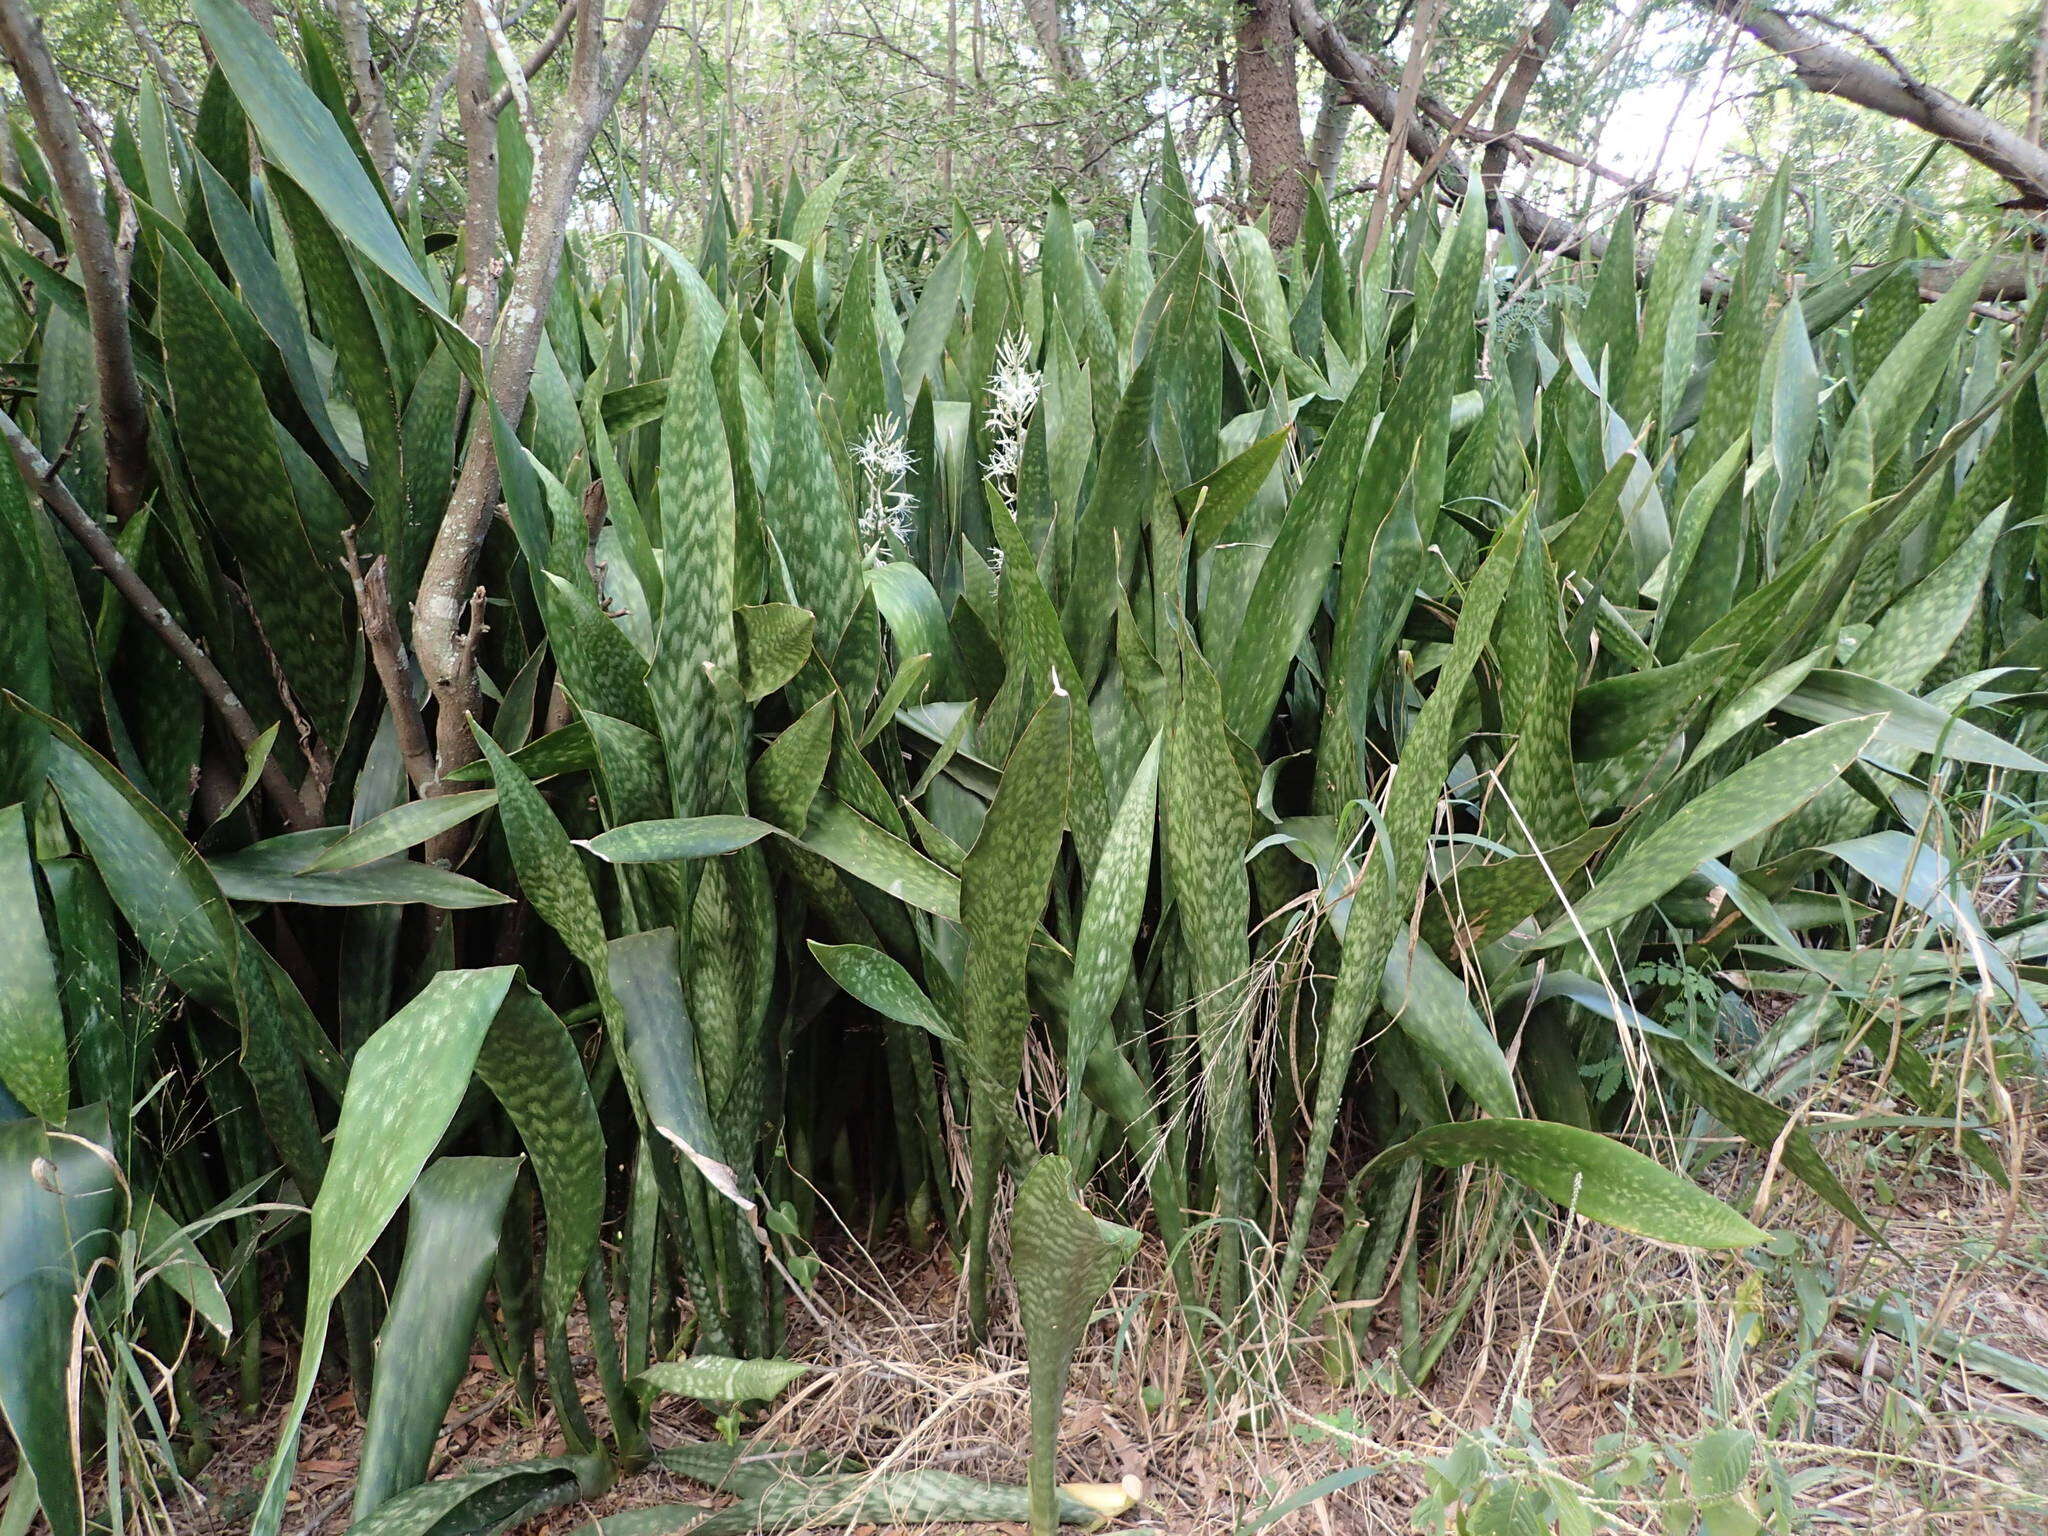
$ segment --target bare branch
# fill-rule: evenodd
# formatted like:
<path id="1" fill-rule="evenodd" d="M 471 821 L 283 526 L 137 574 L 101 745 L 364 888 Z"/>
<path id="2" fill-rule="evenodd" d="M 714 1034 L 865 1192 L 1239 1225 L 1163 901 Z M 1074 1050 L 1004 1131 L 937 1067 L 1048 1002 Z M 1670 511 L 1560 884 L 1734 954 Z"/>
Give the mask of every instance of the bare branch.
<path id="1" fill-rule="evenodd" d="M 135 0 L 118 0 L 118 8 L 125 24 L 135 39 L 164 95 L 174 108 L 189 118 L 196 116 L 198 107 L 170 64 Z"/>
<path id="2" fill-rule="evenodd" d="M 1441 137 L 1420 115 L 1400 113 L 1400 93 L 1382 62 L 1362 52 L 1320 12 L 1314 0 L 1291 0 L 1296 31 L 1317 61 L 1390 135 L 1394 133 L 1408 156 L 1422 165 L 1435 164 L 1438 182 L 1451 197 L 1462 196 L 1472 180 L 1462 161 L 1441 149 Z M 1504 194 L 1488 199 L 1489 220 L 1500 228 L 1510 222 L 1526 245 L 1534 249 L 1596 254 L 1604 242 L 1589 236 L 1578 222 L 1550 214 L 1517 197 Z"/>
<path id="3" fill-rule="evenodd" d="M 129 337 L 126 268 L 103 213 L 100 187 L 91 170 L 75 107 L 54 66 L 39 18 L 24 0 L 0 0 L 0 42 L 19 79 L 57 188 L 88 309 L 106 444 L 108 508 L 123 523 L 139 507 L 148 481 L 147 420 Z"/>
<path id="4" fill-rule="evenodd" d="M 172 616 L 167 607 L 121 554 L 110 537 L 76 500 L 41 453 L 9 415 L 0 412 L 0 430 L 20 472 L 150 630 L 185 667 L 240 750 L 246 755 L 254 749 L 262 734 L 226 678 Z M 292 831 L 307 830 L 319 824 L 274 759 L 266 758 L 259 783 L 281 818 Z"/>
<path id="5" fill-rule="evenodd" d="M 1695 4 L 1731 22 L 1791 64 L 1795 77 L 1812 91 L 1839 97 L 1917 127 L 1982 163 L 2029 198 L 2048 202 L 2048 152 L 2021 133 L 1969 104 L 1917 79 L 1890 52 L 1872 45 L 1875 58 L 1830 41 L 1796 21 L 1794 13 L 1737 0 L 1694 0 Z M 1839 30 L 1847 30 L 1822 18 L 1810 18 Z"/>

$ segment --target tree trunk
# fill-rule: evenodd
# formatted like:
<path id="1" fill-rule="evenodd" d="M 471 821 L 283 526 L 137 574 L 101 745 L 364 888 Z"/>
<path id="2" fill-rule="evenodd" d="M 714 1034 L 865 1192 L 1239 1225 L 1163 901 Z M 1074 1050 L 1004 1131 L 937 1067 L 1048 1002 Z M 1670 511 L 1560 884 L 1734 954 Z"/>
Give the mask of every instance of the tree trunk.
<path id="1" fill-rule="evenodd" d="M 666 0 L 632 0 L 609 47 L 605 45 L 603 0 L 577 0 L 577 23 L 568 80 L 548 125 L 517 260 L 512 267 L 501 314 L 477 291 L 470 294 L 463 325 L 473 335 L 489 335 L 488 379 L 491 402 L 510 420 L 517 421 L 527 398 L 581 175 L 591 147 L 653 36 Z M 475 652 L 482 609 L 471 583 L 499 496 L 500 482 L 487 402 L 478 401 L 459 477 L 419 586 L 413 629 L 415 653 L 436 704 L 436 790 L 450 772 L 478 756 L 465 719 L 479 699 Z M 492 103 L 476 104 L 489 79 L 475 34 L 483 31 L 480 17 L 465 35 L 465 58 L 473 66 L 459 86 L 474 175 L 483 149 L 483 117 Z M 471 280 L 483 288 L 495 288 L 488 275 L 496 250 L 495 209 L 486 214 L 472 185 L 467 260 Z M 480 241 L 486 223 L 492 235 L 488 249 Z"/>
<path id="2" fill-rule="evenodd" d="M 1250 189 L 1254 206 L 1267 210 L 1271 240 L 1276 247 L 1289 246 L 1299 233 L 1306 200 L 1300 109 L 1294 53 L 1294 27 L 1286 0 L 1239 0 L 1239 23 L 1236 34 L 1236 92 L 1238 116 L 1248 156 Z"/>
<path id="3" fill-rule="evenodd" d="M 1489 196 L 1498 196 L 1508 161 L 1507 136 L 1516 132 L 1534 82 L 1569 24 L 1579 0 L 1551 0 L 1542 19 L 1532 27 L 1514 57 L 1491 126 L 1496 141 L 1488 145 L 1482 158 L 1482 178 Z"/>
<path id="4" fill-rule="evenodd" d="M 1065 79 L 1070 72 L 1063 41 L 1059 0 L 1025 0 L 1025 9 L 1032 24 L 1040 50 L 1045 58 L 1048 71 L 1056 79 Z"/>
<path id="5" fill-rule="evenodd" d="M 385 84 L 372 50 L 368 15 L 364 0 L 336 0 L 346 57 L 357 98 L 357 116 L 377 174 L 388 190 L 393 180 L 398 162 L 396 136 L 386 99 Z"/>
<path id="6" fill-rule="evenodd" d="M 1310 162 L 1326 198 L 1334 195 L 1343 149 L 1357 108 L 1334 78 L 1326 77 L 1311 141 Z"/>

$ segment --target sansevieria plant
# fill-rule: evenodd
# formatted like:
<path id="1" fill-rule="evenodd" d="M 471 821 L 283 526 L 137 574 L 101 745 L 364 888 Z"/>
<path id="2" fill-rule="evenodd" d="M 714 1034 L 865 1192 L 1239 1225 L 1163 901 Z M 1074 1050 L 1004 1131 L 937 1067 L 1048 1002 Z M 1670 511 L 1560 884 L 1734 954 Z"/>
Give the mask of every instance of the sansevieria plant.
<path id="1" fill-rule="evenodd" d="M 1971 898 L 1984 858 L 2036 835 L 2048 468 L 2040 307 L 1980 313 L 1967 280 L 1923 304 L 1910 255 L 1865 266 L 1775 178 L 1740 229 L 1680 207 L 1609 262 L 1533 260 L 1476 199 L 1353 231 L 1312 188 L 1302 237 L 1285 251 L 1200 207 L 1170 147 L 1122 226 L 1082 226 L 1057 199 L 1022 232 L 971 223 L 913 243 L 872 237 L 835 206 L 843 175 L 709 202 L 698 259 L 651 229 L 567 242 L 522 410 L 500 411 L 465 312 L 480 260 L 372 180 L 318 31 L 279 43 L 210 2 L 196 120 L 163 112 L 150 83 L 112 142 L 137 220 L 130 325 L 150 452 L 134 508 L 109 503 L 82 302 L 33 144 L 9 202 L 45 239 L 2 241 L 13 474 L 0 475 L 0 683 L 0 1406 L 53 1536 L 96 1530 L 131 1478 L 174 1504 L 191 1428 L 169 1429 L 122 1349 L 219 1353 L 252 1411 L 272 1388 L 265 1344 L 290 1345 L 289 1403 L 252 1529 L 286 1527 L 301 1416 L 344 1372 L 364 1423 L 355 1532 L 466 1536 L 586 1495 L 653 1460 L 740 1500 L 630 1515 L 642 1535 L 885 1521 L 1090 1518 L 1057 1484 L 1055 1442 L 1068 1367 L 1143 1230 L 1218 1382 L 1247 1338 L 1278 1346 L 1280 1374 L 1353 1369 L 1382 1295 L 1414 1319 L 1444 1237 L 1496 1255 L 1549 1209 L 1668 1244 L 1742 1251 L 1812 1212 L 1875 1232 L 1804 1116 L 1809 1089 L 1862 1060 L 1988 1178 L 2006 1177 L 1985 1059 L 2041 1057 L 2047 931 L 2030 904 L 1987 918 Z M 728 1428 L 808 1376 L 793 1326 L 842 1218 L 954 1256 L 964 1347 L 1021 1324 L 1034 1424 L 1028 1490 L 932 1470 L 748 1459 L 650 1431 L 651 1394 L 716 1403 Z M 560 1455 L 428 1479 L 437 1437 L 479 1331 L 525 1413 L 552 1406 Z M 482 454 L 497 478 L 459 616 L 421 574 Z M 461 700 L 405 640 L 437 602 L 476 684 Z M 1775 1173 L 1763 1193 L 1698 1162 L 1692 1123 L 1756 1147 Z M 1419 1380 L 1461 1322 L 1469 1291 L 1399 1350 Z M 1946 1064 L 1961 1017 L 1992 1046 Z"/>

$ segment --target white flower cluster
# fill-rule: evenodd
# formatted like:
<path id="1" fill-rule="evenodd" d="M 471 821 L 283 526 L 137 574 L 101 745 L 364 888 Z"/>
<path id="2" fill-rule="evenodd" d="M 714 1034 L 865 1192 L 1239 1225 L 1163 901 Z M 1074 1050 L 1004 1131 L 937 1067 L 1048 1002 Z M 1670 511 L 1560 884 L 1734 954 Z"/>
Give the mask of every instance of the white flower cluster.
<path id="1" fill-rule="evenodd" d="M 858 526 L 870 559 L 887 560 L 889 540 L 907 544 L 914 529 L 915 498 L 903 488 L 903 480 L 916 463 L 906 444 L 903 423 L 891 413 L 876 417 L 867 432 L 852 450 L 863 477 L 863 494 Z"/>
<path id="2" fill-rule="evenodd" d="M 1016 477 L 1020 467 L 1030 417 L 1042 390 L 1041 375 L 1029 367 L 1029 341 L 1021 331 L 1008 334 L 999 345 L 989 385 L 988 427 L 991 447 L 985 474 L 1014 511 Z"/>

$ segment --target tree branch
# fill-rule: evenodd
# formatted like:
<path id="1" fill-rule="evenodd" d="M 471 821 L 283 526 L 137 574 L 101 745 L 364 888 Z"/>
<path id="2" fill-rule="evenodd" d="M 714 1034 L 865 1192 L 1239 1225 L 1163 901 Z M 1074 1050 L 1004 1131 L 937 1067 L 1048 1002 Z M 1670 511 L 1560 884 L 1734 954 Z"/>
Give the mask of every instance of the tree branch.
<path id="1" fill-rule="evenodd" d="M 56 475 L 55 470 L 10 416 L 0 411 L 0 430 L 21 474 L 160 641 L 190 673 L 220 721 L 245 756 L 253 750 L 262 734 L 226 678 L 178 623 L 168 609 Z M 265 757 L 259 780 L 265 793 L 290 831 L 308 830 L 319 825 L 274 758 Z"/>
<path id="2" fill-rule="evenodd" d="M 666 0 L 633 0 L 608 47 L 603 39 L 603 0 L 576 0 L 578 23 L 567 85 L 553 115 L 536 170 L 524 234 L 503 307 L 493 327 L 472 291 L 464 325 L 474 328 L 481 322 L 491 330 L 488 378 L 491 400 L 509 421 L 518 419 L 527 397 L 580 177 L 596 137 L 651 40 Z M 462 625 L 466 612 L 475 624 L 473 574 L 501 490 L 491 420 L 483 409 L 475 413 L 463 466 L 422 577 L 414 620 L 414 649 L 436 703 L 436 785 L 477 753 L 464 719 L 478 697 L 472 640 L 466 642 Z M 479 251 L 478 188 L 470 187 L 469 266 L 488 261 L 496 244 Z M 479 150 L 473 112 L 489 102 L 464 90 L 464 124 L 473 162 Z M 480 74 L 488 47 L 475 24 L 465 34 L 465 55 L 475 54 Z"/>
<path id="3" fill-rule="evenodd" d="M 1436 163 L 1438 183 L 1453 197 L 1464 195 L 1472 179 L 1462 161 L 1444 150 L 1441 136 L 1416 114 L 1402 115 L 1398 89 L 1380 62 L 1363 53 L 1322 14 L 1313 0 L 1291 0 L 1297 34 L 1324 69 L 1388 134 L 1396 136 L 1409 157 L 1422 165 Z M 1548 213 L 1520 198 L 1504 194 L 1487 199 L 1489 219 L 1497 228 L 1511 226 L 1531 249 L 1547 249 L 1569 254 L 1597 254 L 1605 242 L 1589 235 L 1577 222 Z"/>
<path id="4" fill-rule="evenodd" d="M 118 8 L 125 24 L 135 39 L 164 95 L 174 108 L 190 119 L 197 116 L 196 104 L 170 64 L 135 0 L 118 0 Z"/>
<path id="5" fill-rule="evenodd" d="M 566 0 L 559 8 L 550 28 L 523 63 L 521 70 L 524 79 L 530 82 L 555 54 L 567 37 L 578 10 L 576 0 Z M 509 81 L 497 90 L 492 102 L 493 113 L 501 113 L 514 99 L 514 89 Z"/>
<path id="6" fill-rule="evenodd" d="M 377 175 L 388 189 L 399 164 L 395 131 L 386 97 L 386 87 L 372 48 L 369 18 L 364 0 L 335 0 L 346 56 L 357 97 L 357 112 Z"/>
<path id="7" fill-rule="evenodd" d="M 1544 15 L 1527 33 L 1513 55 L 1508 77 L 1495 111 L 1490 142 L 1482 158 L 1482 179 L 1490 196 L 1498 196 L 1509 159 L 1509 137 L 1515 133 L 1536 79 L 1568 26 L 1578 0 L 1548 0 Z"/>
<path id="8" fill-rule="evenodd" d="M 19 79 L 57 188 L 87 306 L 94 351 L 106 450 L 108 507 L 117 521 L 125 522 L 140 504 L 147 484 L 147 420 L 129 338 L 126 269 L 103 213 L 100 187 L 92 174 L 75 107 L 54 66 L 39 19 L 25 0 L 0 0 L 0 44 Z"/>
<path id="9" fill-rule="evenodd" d="M 1917 79 L 1883 49 L 1875 59 L 1832 42 L 1801 26 L 1790 12 L 1735 0 L 1692 0 L 1697 5 L 1730 22 L 1791 64 L 1795 77 L 1811 91 L 1836 96 L 1920 128 L 1991 169 L 2027 197 L 2048 202 L 2048 151 L 2029 141 L 2025 135 L 1971 105 Z"/>
<path id="10" fill-rule="evenodd" d="M 435 791 L 435 777 L 432 747 L 413 690 L 410 669 L 389 594 L 386 557 L 379 555 L 365 571 L 360 567 L 352 532 L 344 532 L 345 566 L 355 594 L 366 644 L 393 720 L 395 737 L 404 766 L 417 794 L 424 798 Z"/>

